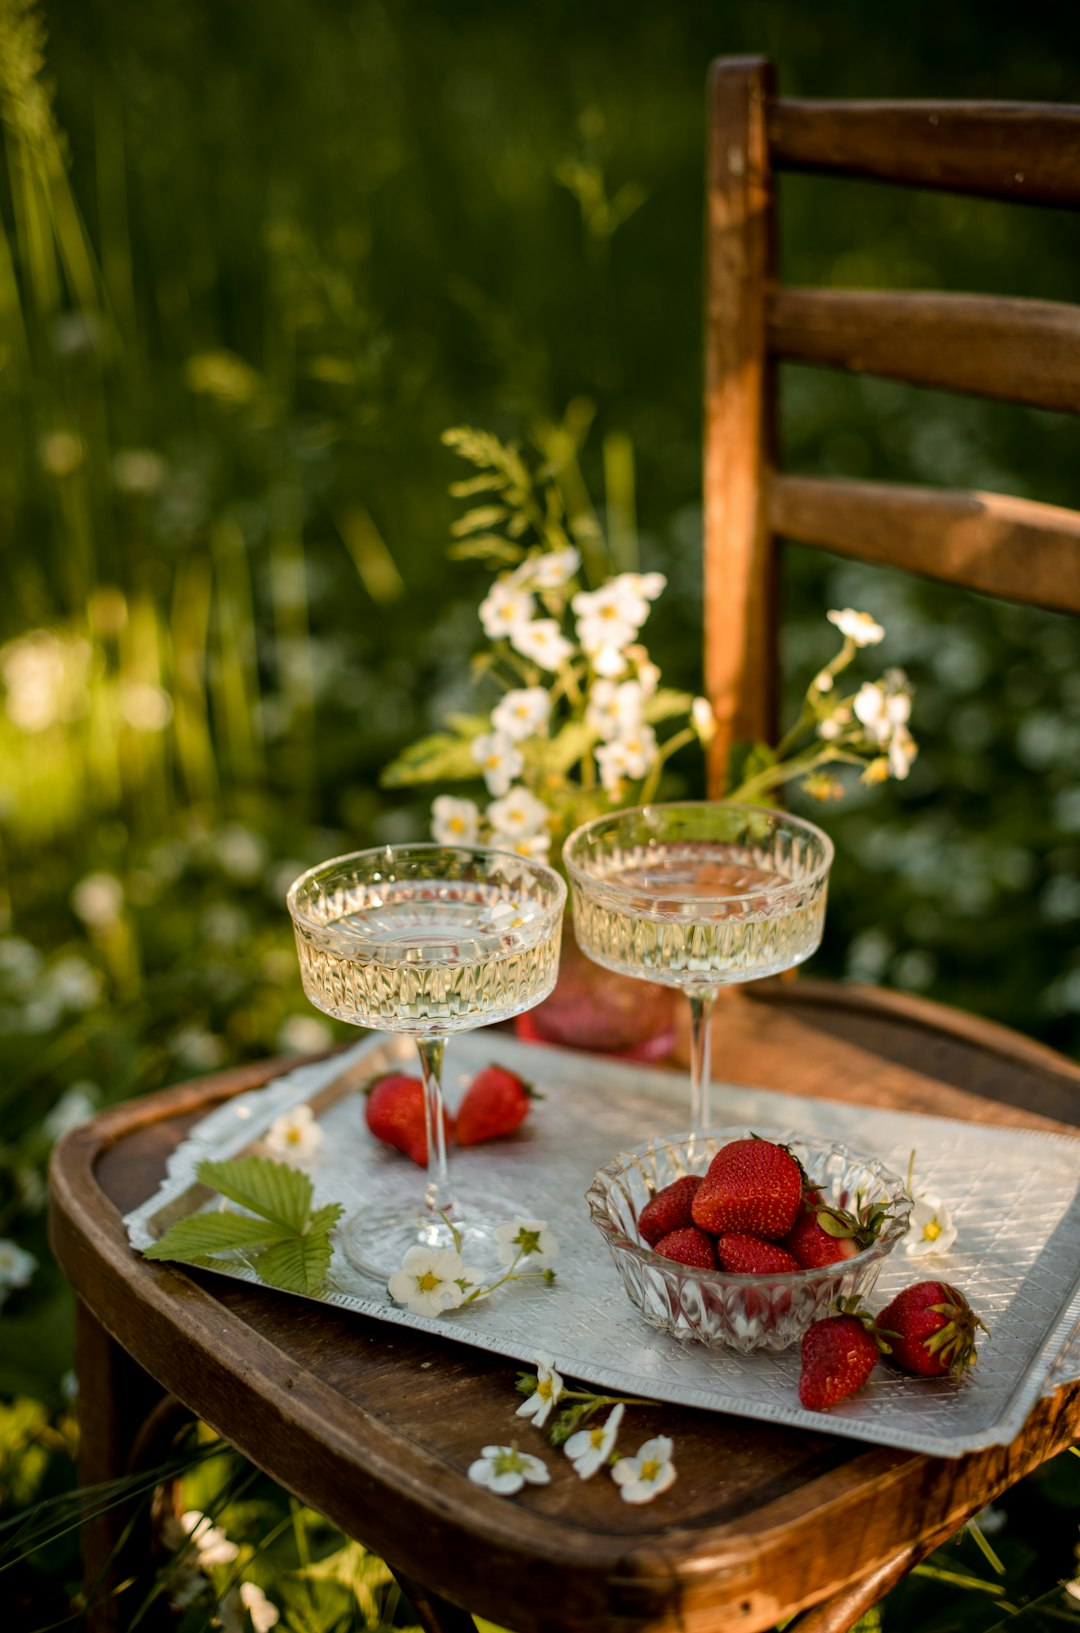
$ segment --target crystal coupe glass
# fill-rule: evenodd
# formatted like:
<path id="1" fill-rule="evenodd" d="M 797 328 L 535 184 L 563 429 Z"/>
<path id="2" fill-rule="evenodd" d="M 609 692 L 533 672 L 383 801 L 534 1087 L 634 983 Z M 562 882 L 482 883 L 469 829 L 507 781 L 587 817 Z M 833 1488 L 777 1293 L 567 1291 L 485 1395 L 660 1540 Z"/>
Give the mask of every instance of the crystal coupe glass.
<path id="1" fill-rule="evenodd" d="M 342 1245 L 350 1262 L 366 1274 L 384 1278 L 399 1268 L 404 1252 L 412 1245 L 451 1246 L 456 1229 L 468 1262 L 483 1266 L 495 1258 L 494 1228 L 513 1218 L 517 1208 L 486 1191 L 481 1198 L 450 1190 L 440 1077 L 447 1036 L 508 1019 L 538 1004 L 551 992 L 557 972 L 566 887 L 557 872 L 536 861 L 496 850 L 421 843 L 386 846 L 336 858 L 305 872 L 289 889 L 287 903 L 294 924 L 304 993 L 323 1012 L 360 1026 L 407 1034 L 417 1039 L 423 1083 L 430 1180 L 422 1197 L 395 1210 L 360 1209 L 343 1226 Z"/>
<path id="2" fill-rule="evenodd" d="M 714 802 L 653 804 L 599 818 L 573 831 L 562 852 L 571 883 L 575 933 L 580 947 L 596 962 L 612 970 L 680 988 L 689 995 L 692 1021 L 691 1118 L 695 1130 L 709 1127 L 709 1030 L 714 1003 L 720 987 L 773 975 L 803 962 L 820 945 L 833 847 L 828 837 L 811 823 L 770 808 Z"/>

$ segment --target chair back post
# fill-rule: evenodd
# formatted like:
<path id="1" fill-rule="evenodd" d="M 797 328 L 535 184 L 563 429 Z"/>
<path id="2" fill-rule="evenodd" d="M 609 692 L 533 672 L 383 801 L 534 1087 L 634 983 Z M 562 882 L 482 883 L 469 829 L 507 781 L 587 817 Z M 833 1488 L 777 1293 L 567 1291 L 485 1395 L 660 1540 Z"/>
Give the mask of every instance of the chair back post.
<path id="1" fill-rule="evenodd" d="M 708 82 L 708 130 L 705 244 L 704 519 L 705 684 L 719 726 L 709 752 L 708 785 L 710 798 L 723 795 L 731 745 L 743 740 L 771 739 L 775 728 L 777 684 L 774 551 L 766 511 L 766 470 L 773 453 L 773 399 L 767 343 L 767 313 L 775 272 L 775 224 L 767 125 L 775 72 L 765 58 L 721 59 L 711 66 Z"/>

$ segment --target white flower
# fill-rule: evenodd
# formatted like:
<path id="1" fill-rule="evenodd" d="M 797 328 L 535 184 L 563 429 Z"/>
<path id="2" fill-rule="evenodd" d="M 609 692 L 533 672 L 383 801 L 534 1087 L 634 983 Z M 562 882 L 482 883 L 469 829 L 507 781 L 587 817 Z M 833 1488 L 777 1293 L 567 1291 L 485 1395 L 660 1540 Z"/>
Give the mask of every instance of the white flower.
<path id="1" fill-rule="evenodd" d="M 623 778 L 642 778 L 655 761 L 657 753 L 655 732 L 649 725 L 641 725 L 636 730 L 620 736 L 613 742 L 602 746 L 595 751 L 603 787 L 610 794 L 615 795 Z"/>
<path id="2" fill-rule="evenodd" d="M 541 686 L 508 691 L 492 713 L 491 722 L 496 732 L 505 735 L 515 741 L 521 741 L 545 729 L 550 714 L 551 700 L 547 691 Z"/>
<path id="3" fill-rule="evenodd" d="M 401 1269 L 390 1276 L 387 1290 L 395 1302 L 405 1304 L 411 1313 L 428 1316 L 438 1316 L 447 1310 L 459 1307 L 471 1291 L 482 1284 L 482 1272 L 465 1267 L 460 1254 L 455 1249 L 436 1249 L 418 1245 L 408 1249 L 404 1256 Z"/>
<path id="4" fill-rule="evenodd" d="M 612 1476 L 619 1486 L 622 1499 L 628 1503 L 639 1504 L 649 1502 L 671 1486 L 677 1477 L 672 1459 L 673 1443 L 670 1438 L 661 1436 L 651 1439 L 643 1444 L 635 1457 L 622 1457 L 613 1465 Z"/>
<path id="5" fill-rule="evenodd" d="M 844 636 L 860 648 L 877 644 L 884 638 L 885 630 L 868 614 L 848 608 L 838 611 L 829 611 L 827 615 L 829 621 L 835 625 Z"/>
<path id="6" fill-rule="evenodd" d="M 313 1054 L 329 1050 L 334 1044 L 334 1033 L 328 1022 L 312 1015 L 294 1014 L 284 1020 L 276 1036 L 276 1046 L 285 1053 Z"/>
<path id="7" fill-rule="evenodd" d="M 542 828 L 548 817 L 547 807 L 526 788 L 519 786 L 510 790 L 504 797 L 489 804 L 486 813 L 487 820 L 496 834 L 514 838 L 528 838 Z"/>
<path id="8" fill-rule="evenodd" d="M 465 846 L 475 844 L 478 835 L 480 815 L 478 806 L 471 800 L 442 795 L 435 799 L 432 806 L 432 836 L 438 843 L 446 845 L 460 844 Z"/>
<path id="9" fill-rule="evenodd" d="M 93 1083 L 80 1081 L 67 1089 L 43 1119 L 42 1130 L 48 1139 L 55 1142 L 95 1114 L 100 1102 L 100 1092 Z"/>
<path id="10" fill-rule="evenodd" d="M 118 921 L 123 907 L 124 897 L 123 887 L 116 877 L 106 872 L 97 872 L 85 876 L 72 890 L 70 901 L 73 911 L 88 927 L 95 929 L 107 929 Z"/>
<path id="11" fill-rule="evenodd" d="M 91 1008 L 101 998 L 102 976 L 85 960 L 74 953 L 58 959 L 48 970 L 43 988 L 39 990 L 38 996 L 48 996 L 63 1009 L 82 1011 Z"/>
<path id="12" fill-rule="evenodd" d="M 580 564 L 580 554 L 573 546 L 559 551 L 550 551 L 528 557 L 510 576 L 510 582 L 521 588 L 549 591 L 561 588 L 574 576 Z"/>
<path id="13" fill-rule="evenodd" d="M 242 883 L 254 882 L 262 872 L 268 861 L 266 844 L 260 835 L 238 823 L 223 826 L 212 839 L 211 848 L 222 871 L 232 878 Z"/>
<path id="14" fill-rule="evenodd" d="M 834 677 L 826 670 L 822 670 L 814 679 L 812 683 L 812 689 L 820 693 L 826 693 L 832 691 L 834 686 Z"/>
<path id="15" fill-rule="evenodd" d="M 489 792 L 497 796 L 506 795 L 515 777 L 523 770 L 524 759 L 510 737 L 502 733 L 483 734 L 474 739 L 471 746 L 472 757 L 480 766 Z"/>
<path id="16" fill-rule="evenodd" d="M 606 648 L 621 649 L 632 643 L 640 627 L 649 616 L 649 604 L 634 584 L 638 575 L 623 574 L 613 579 L 596 592 L 581 591 L 572 598 L 571 607 L 577 619 L 578 636 L 582 646 L 590 655 Z"/>
<path id="17" fill-rule="evenodd" d="M 558 1242 L 545 1221 L 517 1216 L 512 1223 L 497 1226 L 494 1231 L 494 1238 L 498 1245 L 498 1256 L 500 1264 L 508 1266 L 521 1254 L 523 1263 L 528 1260 L 530 1269 L 538 1269 L 556 1259 L 559 1253 Z"/>
<path id="18" fill-rule="evenodd" d="M 485 633 L 491 640 L 511 635 L 532 618 L 535 607 L 534 597 L 514 584 L 510 578 L 503 578 L 498 581 L 481 604 L 478 612 Z"/>
<path id="19" fill-rule="evenodd" d="M 538 1353 L 535 1358 L 537 1369 L 536 1389 L 522 1402 L 515 1415 L 533 1420 L 535 1428 L 542 1427 L 562 1394 L 563 1380 L 555 1369 L 553 1358 L 545 1353 Z"/>
<path id="20" fill-rule="evenodd" d="M 0 1239 L 0 1305 L 10 1290 L 28 1285 L 39 1262 L 33 1255 L 19 1247 L 15 1242 L 7 1239 Z"/>
<path id="21" fill-rule="evenodd" d="M 588 655 L 591 666 L 596 675 L 611 680 L 618 679 L 625 675 L 629 666 L 624 650 L 619 645 L 603 645 L 588 651 Z"/>
<path id="22" fill-rule="evenodd" d="M 917 1197 L 912 1210 L 908 1235 L 905 1241 L 905 1251 L 908 1256 L 921 1258 L 948 1251 L 956 1241 L 957 1229 L 948 1208 L 937 1196 L 926 1194 Z"/>
<path id="23" fill-rule="evenodd" d="M 558 622 L 554 619 L 538 619 L 531 623 L 518 625 L 510 634 L 511 643 L 518 652 L 544 669 L 551 671 L 557 671 L 573 652 L 573 645 L 562 635 Z"/>
<path id="24" fill-rule="evenodd" d="M 820 721 L 817 728 L 819 736 L 826 741 L 832 741 L 838 739 L 851 724 L 852 714 L 851 709 L 845 705 L 838 708 L 829 716 Z"/>
<path id="25" fill-rule="evenodd" d="M 629 573 L 623 574 L 617 582 L 623 583 L 636 594 L 650 602 L 659 598 L 667 584 L 666 577 L 657 571 L 645 574 Z"/>
<path id="26" fill-rule="evenodd" d="M 540 1458 L 519 1452 L 515 1446 L 490 1446 L 483 1447 L 481 1458 L 472 1463 L 468 1471 L 468 1479 L 500 1495 L 511 1495 L 522 1489 L 525 1482 L 541 1485 L 550 1482 L 550 1473 Z"/>
<path id="27" fill-rule="evenodd" d="M 644 645 L 636 643 L 626 647 L 626 657 L 633 662 L 637 679 L 646 697 L 653 695 L 657 689 L 661 676 L 661 672 L 658 666 L 650 660 L 648 652 Z"/>
<path id="28" fill-rule="evenodd" d="M 918 753 L 918 747 L 906 725 L 901 724 L 897 728 L 890 742 L 888 753 L 889 770 L 895 779 L 904 780 L 908 775 L 912 764 Z"/>
<path id="29" fill-rule="evenodd" d="M 603 1425 L 581 1430 L 570 1437 L 565 1444 L 566 1455 L 570 1458 L 579 1477 L 584 1480 L 591 1478 L 608 1459 L 614 1447 L 618 1431 L 625 1409 L 623 1404 L 619 1402 L 614 1408 Z"/>
<path id="30" fill-rule="evenodd" d="M 545 832 L 539 832 L 534 834 L 523 836 L 515 840 L 506 847 L 515 854 L 523 857 L 546 862 L 550 851 L 551 835 Z"/>
<path id="31" fill-rule="evenodd" d="M 281 1115 L 273 1122 L 264 1138 L 263 1143 L 268 1154 L 281 1159 L 290 1160 L 312 1156 L 323 1141 L 324 1131 L 315 1120 L 311 1106 L 302 1104 Z"/>
<path id="32" fill-rule="evenodd" d="M 280 1612 L 255 1583 L 243 1582 L 236 1588 L 231 1589 L 220 1602 L 219 1611 L 223 1633 L 247 1633 L 249 1616 L 251 1627 L 258 1633 L 267 1633 L 280 1621 Z"/>
<path id="33" fill-rule="evenodd" d="M 644 693 L 639 681 L 628 681 L 618 684 L 610 680 L 602 679 L 595 681 L 590 691 L 585 718 L 587 723 L 597 731 L 601 738 L 607 741 L 636 730 L 642 722 L 642 712 L 644 704 Z"/>
<path id="34" fill-rule="evenodd" d="M 712 706 L 707 698 L 700 696 L 694 699 L 691 709 L 691 722 L 702 745 L 707 746 L 716 734 L 717 722 Z"/>
<path id="35" fill-rule="evenodd" d="M 168 1548 L 175 1550 L 190 1541 L 192 1553 L 199 1568 L 205 1569 L 234 1562 L 238 1556 L 239 1549 L 222 1530 L 216 1527 L 209 1516 L 197 1510 L 190 1510 L 182 1513 L 178 1520 L 174 1516 L 167 1519 L 163 1528 L 163 1540 Z"/>
<path id="36" fill-rule="evenodd" d="M 875 683 L 864 683 L 853 702 L 854 713 L 873 740 L 883 745 L 888 743 L 898 728 L 907 724 L 911 709 L 911 694 L 894 688 L 887 675 L 883 681 Z M 889 671 L 890 677 L 899 673 L 895 671 Z"/>

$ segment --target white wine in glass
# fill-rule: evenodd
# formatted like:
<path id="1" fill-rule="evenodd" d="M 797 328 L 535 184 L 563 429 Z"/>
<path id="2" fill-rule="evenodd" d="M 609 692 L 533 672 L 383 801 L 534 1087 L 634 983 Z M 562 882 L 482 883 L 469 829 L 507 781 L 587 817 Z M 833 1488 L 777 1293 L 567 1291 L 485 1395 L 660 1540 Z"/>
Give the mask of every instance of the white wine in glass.
<path id="1" fill-rule="evenodd" d="M 691 1118 L 695 1129 L 709 1127 L 709 1035 L 712 1010 L 720 987 L 773 975 L 805 961 L 820 944 L 833 845 L 815 825 L 772 809 L 719 802 L 685 802 L 639 807 L 594 820 L 571 833 L 563 853 L 571 884 L 576 939 L 584 952 L 607 969 L 684 989 L 690 999 L 692 1023 Z"/>
<path id="2" fill-rule="evenodd" d="M 357 1025 L 411 1035 L 417 1040 L 423 1084 L 430 1183 L 415 1205 L 392 1211 L 360 1210 L 343 1225 L 343 1251 L 356 1268 L 384 1279 L 399 1268 L 405 1251 L 412 1245 L 449 1246 L 456 1230 L 470 1261 L 481 1266 L 495 1258 L 494 1228 L 513 1218 L 517 1206 L 489 1192 L 475 1198 L 450 1190 L 441 1081 L 446 1037 L 510 1018 L 540 1003 L 552 990 L 557 972 L 566 887 L 559 875 L 544 864 L 493 849 L 416 844 L 371 849 L 322 863 L 297 879 L 288 892 L 305 994 L 321 1011 Z"/>

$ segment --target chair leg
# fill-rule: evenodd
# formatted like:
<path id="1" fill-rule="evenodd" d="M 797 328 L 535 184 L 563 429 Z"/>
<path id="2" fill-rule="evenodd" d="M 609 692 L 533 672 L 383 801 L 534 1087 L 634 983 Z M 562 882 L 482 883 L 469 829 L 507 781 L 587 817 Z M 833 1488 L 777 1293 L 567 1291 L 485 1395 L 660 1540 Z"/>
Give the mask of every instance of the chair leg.
<path id="1" fill-rule="evenodd" d="M 394 1578 L 412 1606 L 424 1633 L 476 1633 L 476 1627 L 471 1614 L 425 1587 L 395 1567 L 390 1566 Z"/>
<path id="2" fill-rule="evenodd" d="M 79 1389 L 78 1408 L 80 1434 L 79 1481 L 85 1487 L 119 1479 L 129 1472 L 146 1418 L 161 1403 L 164 1392 L 109 1335 L 80 1300 L 77 1306 L 76 1360 Z M 144 1575 L 150 1551 L 149 1503 L 133 1522 L 130 1506 L 124 1503 L 87 1518 L 80 1531 L 88 1633 L 124 1633 L 137 1590 L 132 1579 Z"/>
<path id="3" fill-rule="evenodd" d="M 787 1633 L 848 1633 L 866 1612 L 881 1601 L 911 1570 L 953 1534 L 952 1529 L 937 1533 L 921 1542 L 904 1548 L 858 1581 L 851 1584 L 829 1599 L 805 1611 L 788 1624 Z"/>

